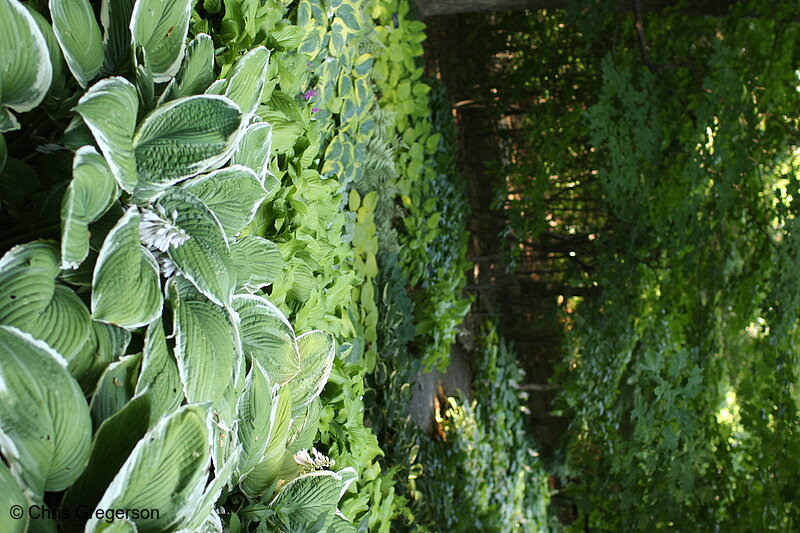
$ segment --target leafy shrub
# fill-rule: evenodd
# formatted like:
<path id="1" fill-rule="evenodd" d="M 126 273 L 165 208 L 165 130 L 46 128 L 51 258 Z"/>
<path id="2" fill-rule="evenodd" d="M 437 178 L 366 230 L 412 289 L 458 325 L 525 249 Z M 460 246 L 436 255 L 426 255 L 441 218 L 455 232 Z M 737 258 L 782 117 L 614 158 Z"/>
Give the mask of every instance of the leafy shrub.
<path id="1" fill-rule="evenodd" d="M 418 483 L 428 505 L 418 516 L 420 523 L 437 527 L 439 531 L 473 531 L 477 528 L 483 531 L 546 531 L 549 523 L 547 508 L 550 498 L 546 475 L 534 451 L 531 437 L 525 433 L 521 394 L 517 388 L 522 378 L 514 353 L 490 325 L 488 331 L 480 340 L 475 362 L 475 373 L 482 378 L 476 381 L 473 402 L 450 396 L 437 419 L 443 431 L 443 443 L 429 442 L 422 445 L 419 453 L 426 468 Z"/>

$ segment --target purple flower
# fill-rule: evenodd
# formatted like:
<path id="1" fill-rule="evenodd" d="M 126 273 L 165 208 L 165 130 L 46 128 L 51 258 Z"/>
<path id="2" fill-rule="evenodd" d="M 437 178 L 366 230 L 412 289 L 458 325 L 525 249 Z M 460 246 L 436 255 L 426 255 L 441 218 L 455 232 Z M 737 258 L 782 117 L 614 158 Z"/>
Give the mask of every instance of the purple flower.
<path id="1" fill-rule="evenodd" d="M 317 91 L 313 89 L 310 89 L 303 93 L 303 98 L 307 101 L 314 97 L 318 95 Z"/>
<path id="2" fill-rule="evenodd" d="M 312 113 L 315 113 L 320 111 L 322 109 L 315 107 L 312 108 Z"/>

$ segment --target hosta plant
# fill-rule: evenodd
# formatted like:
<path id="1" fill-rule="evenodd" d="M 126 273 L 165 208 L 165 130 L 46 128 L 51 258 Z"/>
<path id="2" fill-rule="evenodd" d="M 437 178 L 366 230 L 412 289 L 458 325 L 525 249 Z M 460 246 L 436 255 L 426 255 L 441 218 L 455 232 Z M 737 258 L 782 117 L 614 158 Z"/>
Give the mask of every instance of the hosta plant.
<path id="1" fill-rule="evenodd" d="M 33 228 L 32 240 L 9 236 L 16 244 L 0 260 L 0 494 L 7 505 L 21 505 L 25 511 L 18 517 L 2 515 L 2 531 L 248 531 L 356 531 L 337 511 L 337 503 L 356 475 L 352 469 L 329 471 L 330 461 L 307 453 L 316 435 L 321 407 L 318 398 L 328 378 L 338 349 L 333 335 L 316 330 L 297 336 L 286 317 L 264 292 L 283 269 L 278 246 L 261 237 L 240 234 L 278 184 L 268 169 L 272 127 L 254 114 L 261 101 L 271 52 L 259 45 L 239 57 L 224 79 L 215 80 L 213 40 L 203 33 L 186 42 L 192 1 L 102 1 L 100 24 L 89 1 L 52 0 L 44 15 L 15 0 L 0 0 L 0 38 L 5 50 L 0 77 L 2 150 L 3 223 Z M 53 235 L 22 207 L 32 201 L 45 221 L 60 197 L 59 235 Z"/>

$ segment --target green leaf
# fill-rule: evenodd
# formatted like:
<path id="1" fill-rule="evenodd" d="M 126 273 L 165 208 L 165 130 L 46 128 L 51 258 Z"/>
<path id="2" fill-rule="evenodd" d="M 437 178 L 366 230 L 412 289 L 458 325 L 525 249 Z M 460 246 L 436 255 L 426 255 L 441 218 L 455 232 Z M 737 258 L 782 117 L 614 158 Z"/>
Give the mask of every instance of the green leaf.
<path id="1" fill-rule="evenodd" d="M 339 514 L 334 514 L 330 525 L 326 533 L 357 533 L 358 531 L 355 525 L 347 521 L 344 517 Z"/>
<path id="2" fill-rule="evenodd" d="M 312 447 L 319 428 L 320 422 L 321 404 L 318 398 L 313 401 L 293 419 L 289 437 L 287 441 L 287 448 L 288 452 L 294 454 L 301 450 L 306 450 Z"/>
<path id="3" fill-rule="evenodd" d="M 211 211 L 194 195 L 186 190 L 178 188 L 170 188 L 158 198 L 157 207 L 167 213 L 176 213 L 175 225 L 187 235 L 188 239 L 177 247 L 169 246 L 167 253 L 183 276 L 187 279 L 203 294 L 215 303 L 224 306 L 229 302 L 235 280 L 229 249 L 221 224 Z"/>
<path id="4" fill-rule="evenodd" d="M 61 212 L 62 230 L 61 253 L 61 269 L 76 269 L 89 254 L 89 232 L 88 225 L 101 217 L 111 206 L 118 196 L 117 185 L 111 170 L 105 160 L 93 147 L 85 146 L 76 152 L 73 162 L 73 177 L 63 197 Z"/>
<path id="5" fill-rule="evenodd" d="M 109 365 L 101 377 L 91 400 L 90 409 L 94 427 L 99 427 L 102 422 L 121 410 L 133 397 L 142 358 L 140 353 L 125 356 Z"/>
<path id="6" fill-rule="evenodd" d="M 108 324 L 92 321 L 90 327 L 88 339 L 78 354 L 68 362 L 69 371 L 78 381 L 83 389 L 87 394 L 95 389 L 99 378 L 109 364 L 124 354 L 131 338 L 131 333 L 126 330 Z"/>
<path id="7" fill-rule="evenodd" d="M 61 491 L 73 483 L 87 465 L 91 436 L 91 423 L 87 404 L 79 385 L 68 372 L 64 358 L 46 344 L 15 328 L 8 326 L 0 326 L 0 448 L 13 470 L 18 469 L 34 500 L 39 501 L 45 491 Z"/>
<path id="8" fill-rule="evenodd" d="M 152 254 L 140 244 L 139 221 L 140 217 L 136 207 L 131 207 L 109 233 L 99 253 L 93 276 L 91 303 L 92 319 L 130 329 L 134 329 L 149 324 L 160 316 L 163 300 L 161 290 L 158 265 Z"/>
<path id="9" fill-rule="evenodd" d="M 95 508 L 109 485 L 137 444 L 147 432 L 149 426 L 148 422 L 151 417 L 149 399 L 140 396 L 131 400 L 118 412 L 103 422 L 94 436 L 87 466 L 83 473 L 67 491 L 59 508 L 70 516 L 60 520 L 66 531 L 82 531 L 87 517 L 84 511 Z"/>
<path id="10" fill-rule="evenodd" d="M 237 470 L 237 480 L 249 474 L 262 460 L 274 429 L 274 418 L 277 411 L 273 407 L 273 403 L 277 403 L 277 388 L 273 387 L 264 369 L 257 361 L 253 361 L 250 371 L 246 377 L 244 390 L 238 401 L 237 414 L 239 420 L 238 431 L 238 436 L 242 446 L 242 452 Z"/>
<path id="11" fill-rule="evenodd" d="M 255 215 L 256 211 L 268 194 L 252 170 L 244 166 L 238 165 L 233 165 L 193 179 L 185 183 L 184 188 L 196 196 L 214 213 L 221 224 L 227 237 L 232 237 L 248 225 Z"/>
<path id="12" fill-rule="evenodd" d="M 212 39 L 208 34 L 200 33 L 189 43 L 178 78 L 178 96 L 200 95 L 214 82 L 214 48 Z"/>
<path id="13" fill-rule="evenodd" d="M 0 105 L 18 112 L 26 112 L 39 105 L 49 89 L 52 79 L 52 68 L 45 39 L 32 16 L 24 6 L 16 0 L 0 0 L 0 48 L 3 52 L 0 56 Z M 0 132 L 18 129 L 19 125 L 9 111 L 4 109 L 6 113 L 4 120 L 0 120 Z"/>
<path id="14" fill-rule="evenodd" d="M 285 384 L 300 372 L 298 347 L 292 327 L 282 312 L 273 304 L 265 298 L 257 295 L 236 295 L 230 304 L 240 317 L 240 328 L 243 351 L 251 361 L 256 360 L 263 366 L 272 382 L 281 385 Z"/>
<path id="15" fill-rule="evenodd" d="M 88 84 L 99 72 L 103 64 L 104 55 L 103 50 L 103 42 L 98 24 L 91 6 L 88 0 L 49 0 L 49 6 L 55 35 L 62 50 L 68 66 L 73 75 L 80 85 L 85 88 Z"/>
<path id="16" fill-rule="evenodd" d="M 94 136 L 119 185 L 128 192 L 133 192 L 137 183 L 136 168 L 132 140 L 137 118 L 138 100 L 136 88 L 124 78 L 114 77 L 101 80 L 95 84 L 81 97 L 75 111 L 80 114 Z"/>
<path id="17" fill-rule="evenodd" d="M 62 285 L 56 285 L 52 299 L 47 307 L 40 313 L 35 322 L 24 325 L 20 324 L 17 326 L 30 333 L 35 337 L 44 341 L 50 346 L 64 356 L 67 361 L 71 361 L 82 349 L 89 337 L 90 321 L 89 312 L 82 300 L 70 289 Z M 6 324 L 15 325 L 13 320 L 9 320 Z"/>
<path id="18" fill-rule="evenodd" d="M 231 246 L 231 255 L 237 278 L 236 286 L 250 292 L 254 292 L 259 289 L 274 282 L 283 270 L 284 264 L 281 254 L 276 244 L 266 239 L 253 235 L 248 235 L 234 242 Z"/>
<path id="19" fill-rule="evenodd" d="M 293 414 L 297 414 L 308 406 L 321 392 L 327 382 L 332 366 L 336 351 L 336 342 L 331 334 L 317 330 L 298 336 L 297 341 L 300 357 L 298 366 L 300 370 L 289 383 L 292 392 Z"/>
<path id="20" fill-rule="evenodd" d="M 261 183 L 265 185 L 265 179 L 271 175 L 268 169 L 271 156 L 272 146 L 272 125 L 262 122 L 257 122 L 252 124 L 248 125 L 240 141 L 239 147 L 233 156 L 232 163 L 242 165 L 253 170 Z M 273 192 L 269 188 L 267 192 Z"/>
<path id="21" fill-rule="evenodd" d="M 137 130 L 133 140 L 136 160 L 136 166 L 140 181 L 138 196 L 148 199 L 160 190 L 189 177 L 202 173 L 219 165 L 229 158 L 237 144 L 242 117 L 237 105 L 224 96 L 208 95 L 197 95 L 174 100 L 161 106 L 147 116 Z"/>
<path id="22" fill-rule="evenodd" d="M 150 422 L 153 426 L 161 417 L 176 410 L 183 400 L 183 388 L 175 359 L 168 346 L 161 319 L 158 319 L 148 326 L 145 337 L 142 366 L 135 391 L 136 395 L 145 394 L 150 400 Z"/>
<path id="23" fill-rule="evenodd" d="M 271 431 L 270 438 L 261 460 L 240 482 L 240 487 L 243 493 L 253 499 L 259 498 L 272 487 L 279 477 L 286 450 L 286 443 L 290 429 L 292 408 L 290 391 L 285 387 L 278 390 L 277 397 L 272 399 L 272 410 L 269 415 L 271 422 Z"/>
<path id="24" fill-rule="evenodd" d="M 244 116 L 244 123 L 248 122 L 253 115 L 260 102 L 260 98 L 267 78 L 267 70 L 269 66 L 270 51 L 263 46 L 258 46 L 250 51 L 237 61 L 226 88 L 225 95 L 238 105 Z"/>
<path id="25" fill-rule="evenodd" d="M 270 507 L 282 511 L 277 514 L 280 525 L 284 528 L 290 530 L 301 530 L 306 529 L 316 524 L 323 524 L 322 531 L 330 522 L 335 512 L 338 501 L 345 485 L 345 481 L 339 474 L 328 471 L 315 471 L 301 476 L 289 482 L 276 496 L 270 503 Z"/>
<path id="26" fill-rule="evenodd" d="M 60 95 L 65 88 L 67 81 L 64 72 L 66 65 L 59 44 L 52 27 L 48 21 L 44 16 L 29 5 L 25 4 L 43 36 L 47 47 L 52 69 L 52 81 L 49 90 L 50 94 L 56 94 Z"/>
<path id="27" fill-rule="evenodd" d="M 166 82 L 178 72 L 185 50 L 185 43 L 193 2 L 189 0 L 135 0 L 130 27 L 133 47 L 142 47 L 145 63 L 151 71 L 155 82 Z"/>
<path id="28" fill-rule="evenodd" d="M 12 248 L 0 261 L 0 323 L 17 327 L 46 342 L 69 361 L 78 354 L 89 338 L 89 318 L 88 311 L 82 301 L 68 288 L 55 284 L 54 268 L 58 255 L 53 245 L 45 242 L 34 242 Z"/>
<path id="29" fill-rule="evenodd" d="M 14 507 L 25 509 L 29 508 L 30 503 L 17 482 L 4 462 L 0 462 L 0 504 L 2 508 L 10 510 Z M 12 518 L 10 513 L 0 513 L 0 530 L 10 533 L 23 533 L 28 530 L 29 518 L 25 512 L 19 519 Z"/>
<path id="30" fill-rule="evenodd" d="M 227 387 L 234 379 L 234 371 L 237 361 L 233 325 L 226 314 L 221 308 L 206 301 L 182 300 L 171 284 L 170 297 L 174 311 L 175 357 L 185 396 L 188 402 L 220 402 Z"/>
<path id="31" fill-rule="evenodd" d="M 100 16 L 102 26 L 104 31 L 103 42 L 105 53 L 103 65 L 103 71 L 110 73 L 122 72 L 131 60 L 131 35 L 129 27 L 134 5 L 134 0 L 102 0 Z"/>
<path id="32" fill-rule="evenodd" d="M 211 438 L 209 409 L 208 405 L 187 405 L 163 419 L 140 440 L 107 489 L 96 509 L 158 509 L 159 513 L 133 519 L 139 532 L 177 531 L 193 511 L 195 502 L 203 493 L 210 463 Z M 98 525 L 101 519 L 93 517 L 87 525 L 87 531 Z"/>

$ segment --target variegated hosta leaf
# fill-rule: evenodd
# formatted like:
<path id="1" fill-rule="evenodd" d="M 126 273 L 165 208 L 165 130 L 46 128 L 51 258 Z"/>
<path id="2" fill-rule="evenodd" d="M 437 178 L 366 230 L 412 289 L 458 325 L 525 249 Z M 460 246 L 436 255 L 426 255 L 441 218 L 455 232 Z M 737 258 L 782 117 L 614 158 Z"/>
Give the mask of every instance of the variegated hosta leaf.
<path id="1" fill-rule="evenodd" d="M 138 100 L 136 89 L 129 81 L 121 77 L 110 77 L 102 80 L 93 85 L 81 98 L 75 111 L 80 114 L 93 135 L 120 186 L 128 192 L 133 192 L 137 184 L 136 163 L 133 152 L 132 140 L 137 118 Z"/>
<path id="2" fill-rule="evenodd" d="M 62 355 L 70 363 L 82 350 L 90 335 L 90 317 L 89 312 L 82 300 L 70 289 L 62 285 L 56 285 L 52 300 L 32 324 L 14 324 L 14 320 L 6 323 L 10 325 L 15 325 L 21 329 L 30 333 L 36 338 L 43 340 Z"/>
<path id="3" fill-rule="evenodd" d="M 154 82 L 166 82 L 177 73 L 184 55 L 185 43 L 193 2 L 189 0 L 137 0 L 133 10 L 130 26 L 133 46 L 142 48 L 146 64 L 153 74 Z"/>
<path id="4" fill-rule="evenodd" d="M 188 44 L 182 66 L 178 76 L 179 81 L 177 91 L 179 97 L 202 94 L 214 81 L 214 46 L 211 37 L 201 32 Z"/>
<path id="5" fill-rule="evenodd" d="M 149 325 L 145 337 L 143 357 L 141 372 L 135 390 L 136 395 L 144 394 L 149 398 L 151 415 L 150 421 L 153 426 L 162 416 L 175 410 L 181 403 L 184 397 L 183 390 L 176 362 L 168 347 L 161 319 L 159 319 Z"/>
<path id="6" fill-rule="evenodd" d="M 84 392 L 88 393 L 95 390 L 96 384 L 101 375 L 109 364 L 124 354 L 131 338 L 131 333 L 124 329 L 104 323 L 92 321 L 88 339 L 80 351 L 69 363 L 68 367 L 70 372 L 79 382 Z"/>
<path id="7" fill-rule="evenodd" d="M 87 513 L 79 513 L 78 505 L 92 510 L 100 500 L 109 485 L 137 444 L 149 428 L 150 406 L 148 399 L 144 397 L 136 397 L 126 404 L 121 410 L 101 424 L 94 437 L 88 464 L 83 473 L 66 492 L 60 508 L 66 511 L 69 516 L 62 519 L 62 525 L 65 531 L 83 531 Z"/>
<path id="8" fill-rule="evenodd" d="M 118 72 L 130 61 L 131 51 L 130 53 L 131 36 L 129 26 L 135 0 L 102 0 L 100 17 L 104 32 L 103 43 L 105 53 L 103 68 L 108 73 Z"/>
<path id="9" fill-rule="evenodd" d="M 157 206 L 168 215 L 176 214 L 175 225 L 189 237 L 179 246 L 170 246 L 166 251 L 180 273 L 208 298 L 219 305 L 225 305 L 229 302 L 235 281 L 235 273 L 233 269 L 229 248 L 220 222 L 204 203 L 189 191 L 179 188 L 171 188 L 163 193 L 157 200 Z"/>
<path id="10" fill-rule="evenodd" d="M 62 231 L 61 252 L 61 269 L 76 269 L 89 253 L 89 234 L 88 225 L 101 217 L 111 206 L 118 195 L 118 188 L 112 172 L 105 160 L 93 147 L 85 146 L 77 151 L 73 160 L 73 177 L 63 197 L 61 212 Z"/>
<path id="11" fill-rule="evenodd" d="M 222 531 L 222 525 L 214 509 L 214 505 L 219 498 L 223 489 L 230 481 L 233 475 L 235 467 L 238 463 L 240 450 L 238 447 L 217 473 L 213 480 L 208 484 L 200 498 L 193 502 L 194 512 L 187 519 L 178 533 L 212 533 Z"/>
<path id="12" fill-rule="evenodd" d="M 240 460 L 237 473 L 237 479 L 244 477 L 262 460 L 274 428 L 274 417 L 277 411 L 273 409 L 273 403 L 277 402 L 277 389 L 273 387 L 265 371 L 258 362 L 254 360 L 245 382 L 245 389 L 238 402 L 238 416 L 239 420 L 238 435 L 243 449 Z"/>
<path id="13" fill-rule="evenodd" d="M 99 427 L 101 423 L 122 409 L 134 396 L 135 384 L 138 376 L 142 358 L 140 353 L 125 356 L 109 365 L 101 377 L 91 400 L 90 409 L 94 427 Z"/>
<path id="14" fill-rule="evenodd" d="M 50 0 L 49 5 L 54 31 L 69 68 L 75 78 L 82 87 L 87 87 L 88 82 L 97 75 L 103 65 L 103 45 L 100 30 L 91 6 L 88 0 Z"/>
<path id="15" fill-rule="evenodd" d="M 238 105 L 245 118 L 245 122 L 249 122 L 260 102 L 260 98 L 267 78 L 267 70 L 269 65 L 270 51 L 263 46 L 258 46 L 250 51 L 238 60 L 229 79 L 225 94 Z"/>
<path id="16" fill-rule="evenodd" d="M 46 344 L 13 327 L 0 326 L 0 447 L 6 460 L 15 468 L 20 469 L 20 474 L 27 486 L 33 499 L 40 501 L 44 491 L 63 491 L 80 475 L 88 461 L 91 438 L 91 423 L 88 406 L 79 385 L 68 372 L 64 358 Z"/>
<path id="17" fill-rule="evenodd" d="M 180 300 L 174 289 L 169 291 L 174 313 L 175 356 L 185 396 L 188 402 L 219 402 L 232 379 L 234 366 L 237 362 L 232 325 L 223 309 L 207 301 L 190 301 Z"/>
<path id="18" fill-rule="evenodd" d="M 266 186 L 270 185 L 266 182 L 266 178 L 271 175 L 268 169 L 271 155 L 272 145 L 272 126 L 264 122 L 258 122 L 248 125 L 241 139 L 239 147 L 233 156 L 232 163 L 239 164 L 247 167 L 255 172 L 257 177 Z M 267 187 L 267 192 L 272 192 L 272 187 Z"/>
<path id="19" fill-rule="evenodd" d="M 32 16 L 19 0 L 0 0 L 0 48 L 3 52 L 0 56 L 0 112 L 0 132 L 18 129 L 19 125 L 7 108 L 20 112 L 28 111 L 39 105 L 50 87 L 52 79 L 52 68 L 45 39 Z"/>
<path id="20" fill-rule="evenodd" d="M 312 447 L 319 427 L 320 420 L 321 406 L 320 401 L 317 399 L 313 401 L 293 419 L 289 436 L 287 440 L 287 450 L 293 454 Z"/>
<path id="21" fill-rule="evenodd" d="M 291 394 L 287 387 L 279 388 L 277 397 L 272 399 L 272 411 L 269 416 L 272 423 L 270 437 L 261 460 L 239 483 L 241 489 L 244 494 L 253 499 L 260 498 L 267 491 L 274 488 L 275 483 L 279 478 L 286 449 L 286 444 L 290 429 L 292 408 L 291 401 Z"/>
<path id="22" fill-rule="evenodd" d="M 293 378 L 300 372 L 298 347 L 292 327 L 281 311 L 264 297 L 255 295 L 237 295 L 232 300 L 232 306 L 240 318 L 240 329 L 243 349 L 246 356 L 252 361 L 256 360 L 263 366 L 272 383 L 283 385 Z"/>
<path id="23" fill-rule="evenodd" d="M 52 80 L 50 88 L 50 92 L 62 90 L 65 86 L 67 81 L 64 76 L 65 64 L 61 49 L 52 27 L 48 21 L 44 16 L 29 5 L 26 4 L 28 11 L 32 16 L 43 36 L 47 47 L 52 69 Z"/>
<path id="24" fill-rule="evenodd" d="M 246 167 L 238 165 L 233 165 L 193 179 L 185 183 L 184 188 L 196 196 L 214 213 L 221 224 L 227 237 L 231 237 L 241 231 L 252 219 L 267 194 L 267 192 L 257 178 L 253 171 Z"/>
<path id="25" fill-rule="evenodd" d="M 274 282 L 280 274 L 284 266 L 283 258 L 276 244 L 271 241 L 255 235 L 248 235 L 235 241 L 231 245 L 231 255 L 236 274 L 236 287 L 249 292 L 254 292 L 259 289 Z"/>
<path id="26" fill-rule="evenodd" d="M 346 488 L 354 480 L 352 467 L 338 473 L 327 471 L 316 471 L 301 476 L 289 482 L 275 497 L 269 505 L 276 509 L 282 509 L 286 512 L 277 514 L 281 526 L 288 530 L 307 530 L 313 526 L 317 527 L 319 531 L 325 531 L 333 518 L 338 501 Z"/>
<path id="27" fill-rule="evenodd" d="M 0 323 L 17 327 L 46 342 L 69 361 L 78 355 L 89 338 L 89 313 L 81 299 L 71 290 L 55 283 L 58 255 L 54 245 L 40 241 L 14 247 L 0 259 Z"/>
<path id="28" fill-rule="evenodd" d="M 6 464 L 0 461 L 0 505 L 4 509 L 11 509 L 15 506 L 25 509 L 29 508 L 30 503 Z M 0 513 L 0 530 L 10 533 L 24 533 L 27 529 L 29 518 L 25 512 L 21 518 L 17 519 L 12 518 L 10 513 Z"/>
<path id="29" fill-rule="evenodd" d="M 300 336 L 297 340 L 300 355 L 299 372 L 289 383 L 293 396 L 293 406 L 295 415 L 308 406 L 321 392 L 327 382 L 332 366 L 336 351 L 336 342 L 332 335 L 322 331 L 316 330 Z"/>
<path id="30" fill-rule="evenodd" d="M 159 268 L 153 255 L 140 244 L 139 221 L 140 217 L 136 207 L 131 207 L 110 232 L 100 251 L 93 275 L 92 296 L 92 319 L 131 329 L 149 324 L 160 316 L 163 300 L 160 283 Z"/>
<path id="31" fill-rule="evenodd" d="M 186 405 L 163 419 L 140 440 L 111 483 L 96 508 L 101 509 L 158 509 L 159 513 L 134 520 L 139 531 L 177 531 L 191 515 L 197 500 L 203 493 L 210 463 L 211 437 L 208 405 Z M 87 530 L 91 531 L 102 520 L 94 517 L 87 523 Z"/>
<path id="32" fill-rule="evenodd" d="M 330 525 L 328 529 L 327 533 L 358 533 L 358 529 L 353 523 L 349 522 L 340 514 L 336 513 L 332 518 Z"/>
<path id="33" fill-rule="evenodd" d="M 149 199 L 168 186 L 216 167 L 225 162 L 235 148 L 239 137 L 242 115 L 237 105 L 224 96 L 200 95 L 177 99 L 162 105 L 147 116 L 137 130 L 134 139 L 137 172 L 140 180 L 137 196 L 143 200 Z"/>

